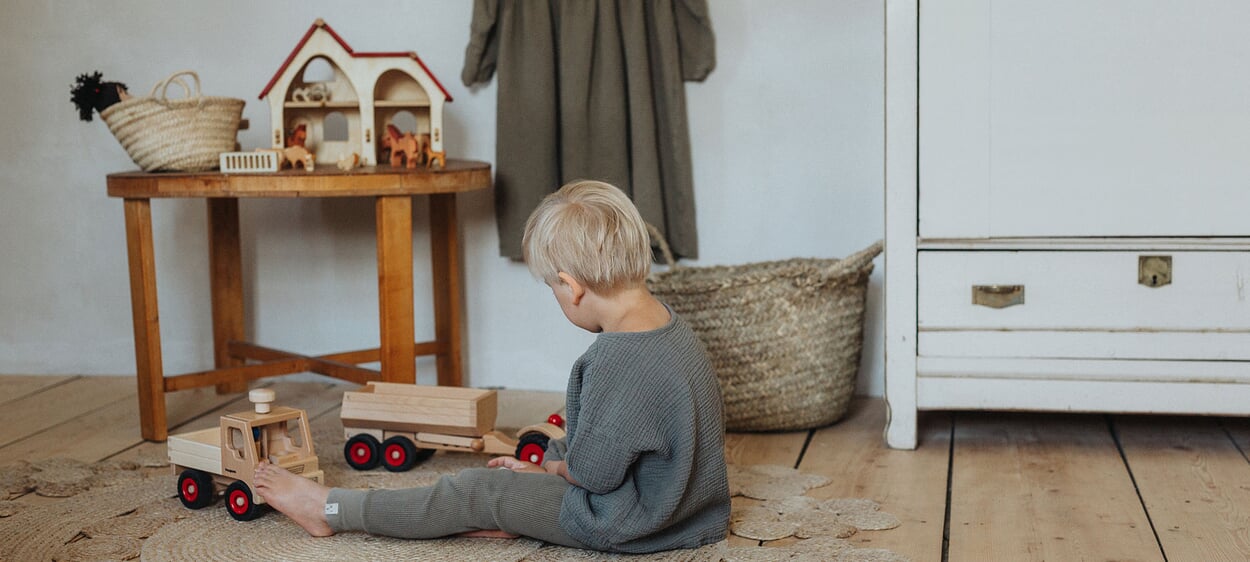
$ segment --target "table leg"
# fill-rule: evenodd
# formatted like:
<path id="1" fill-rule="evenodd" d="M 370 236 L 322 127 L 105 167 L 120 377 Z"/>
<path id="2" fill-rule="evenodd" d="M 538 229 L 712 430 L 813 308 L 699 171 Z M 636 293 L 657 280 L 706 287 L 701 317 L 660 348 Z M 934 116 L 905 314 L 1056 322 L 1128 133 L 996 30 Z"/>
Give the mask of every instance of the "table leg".
<path id="1" fill-rule="evenodd" d="M 415 364 L 412 236 L 412 197 L 407 195 L 397 196 L 379 196 L 376 200 L 376 233 L 378 252 L 380 346 L 382 381 L 415 384 Z"/>
<path id="2" fill-rule="evenodd" d="M 208 222 L 209 262 L 215 365 L 218 369 L 243 365 L 245 361 L 231 357 L 228 347 L 230 341 L 245 341 L 245 332 L 242 281 L 241 248 L 239 222 L 239 204 L 236 198 L 207 198 Z M 245 379 L 215 385 L 217 392 L 221 394 L 245 392 L 249 386 Z"/>
<path id="3" fill-rule="evenodd" d="M 431 247 L 436 341 L 440 343 L 441 350 L 437 356 L 438 385 L 462 386 L 462 312 L 463 302 L 461 284 L 461 252 L 459 246 L 458 225 L 455 194 L 438 194 L 430 196 Z"/>
<path id="4" fill-rule="evenodd" d="M 141 433 L 144 439 L 163 442 L 167 437 L 167 427 L 157 301 L 157 290 L 150 204 L 150 199 L 124 199 L 124 205 L 132 306 Z"/>

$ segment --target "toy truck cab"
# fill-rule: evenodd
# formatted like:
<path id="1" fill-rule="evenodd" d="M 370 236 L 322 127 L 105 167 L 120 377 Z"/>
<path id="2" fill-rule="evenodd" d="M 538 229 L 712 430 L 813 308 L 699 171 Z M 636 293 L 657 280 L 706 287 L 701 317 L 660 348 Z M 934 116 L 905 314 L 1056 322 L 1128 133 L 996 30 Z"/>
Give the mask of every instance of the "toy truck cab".
<path id="1" fill-rule="evenodd" d="M 222 416 L 218 427 L 171 436 L 168 441 L 169 458 L 177 477 L 178 495 L 185 507 L 198 510 L 210 504 L 216 496 L 216 490 L 224 487 L 227 511 L 234 519 L 245 521 L 260 516 L 259 506 L 266 502 L 253 493 L 255 469 L 262 459 L 291 472 L 320 482 L 324 480 L 313 447 L 307 416 L 303 410 L 279 406 L 271 408 L 269 404 L 274 398 L 272 390 L 258 389 L 249 393 L 249 397 L 256 405 L 255 411 L 235 413 Z"/>

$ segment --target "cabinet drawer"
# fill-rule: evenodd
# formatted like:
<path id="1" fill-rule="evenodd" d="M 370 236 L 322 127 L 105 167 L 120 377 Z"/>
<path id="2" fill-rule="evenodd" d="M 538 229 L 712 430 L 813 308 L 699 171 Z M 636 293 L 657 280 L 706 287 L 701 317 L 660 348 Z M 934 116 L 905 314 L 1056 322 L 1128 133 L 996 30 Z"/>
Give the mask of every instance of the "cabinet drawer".
<path id="1" fill-rule="evenodd" d="M 1183 332 L 1250 333 L 1250 286 L 1250 251 L 1129 252 L 1125 251 L 923 251 L 918 253 L 918 327 L 920 331 L 1001 331 L 1024 330 L 1118 332 Z M 1170 283 L 1155 288 L 1139 283 L 1139 257 L 1166 255 L 1171 258 Z M 975 287 L 998 286 L 980 293 L 983 299 L 1008 306 L 997 308 L 973 303 Z M 1019 300 L 1011 287 L 1020 286 Z"/>

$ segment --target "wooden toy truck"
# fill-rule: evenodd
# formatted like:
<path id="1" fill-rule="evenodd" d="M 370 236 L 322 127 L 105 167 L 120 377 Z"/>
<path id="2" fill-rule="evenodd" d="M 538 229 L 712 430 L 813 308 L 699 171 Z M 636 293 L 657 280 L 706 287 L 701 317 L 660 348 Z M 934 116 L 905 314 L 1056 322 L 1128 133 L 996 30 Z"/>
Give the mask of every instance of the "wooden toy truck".
<path id="1" fill-rule="evenodd" d="M 552 415 L 547 422 L 523 427 L 513 439 L 494 429 L 497 412 L 497 396 L 494 390 L 372 382 L 361 390 L 344 394 L 341 415 L 347 441 L 343 450 L 347 464 L 358 470 L 367 470 L 380 465 L 392 472 L 406 471 L 428 458 L 437 450 L 473 452 L 508 455 L 541 465 L 548 441 L 565 436 L 560 416 Z"/>
<path id="2" fill-rule="evenodd" d="M 324 478 L 314 451 L 306 411 L 282 406 L 270 407 L 276 396 L 270 389 L 256 389 L 249 392 L 249 400 L 255 404 L 255 410 L 221 416 L 219 427 L 169 436 L 167 443 L 169 460 L 177 477 L 177 494 L 184 506 L 193 509 L 204 508 L 212 502 L 218 490 L 224 488 L 225 505 L 229 514 L 236 520 L 247 521 L 258 517 L 264 500 L 253 493 L 255 468 L 262 459 L 292 472 L 322 483 Z"/>

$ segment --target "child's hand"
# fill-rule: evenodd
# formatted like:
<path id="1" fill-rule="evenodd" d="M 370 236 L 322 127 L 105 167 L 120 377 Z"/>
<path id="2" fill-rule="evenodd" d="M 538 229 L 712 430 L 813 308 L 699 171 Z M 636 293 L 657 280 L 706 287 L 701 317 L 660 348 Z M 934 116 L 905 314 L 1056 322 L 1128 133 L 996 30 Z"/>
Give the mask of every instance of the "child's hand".
<path id="1" fill-rule="evenodd" d="M 548 461 L 543 464 L 543 468 L 547 473 L 563 477 L 562 470 L 565 466 L 564 461 Z"/>
<path id="2" fill-rule="evenodd" d="M 534 464 L 511 457 L 501 456 L 490 460 L 487 467 L 498 468 L 506 468 L 515 472 L 546 473 L 544 469 Z"/>

